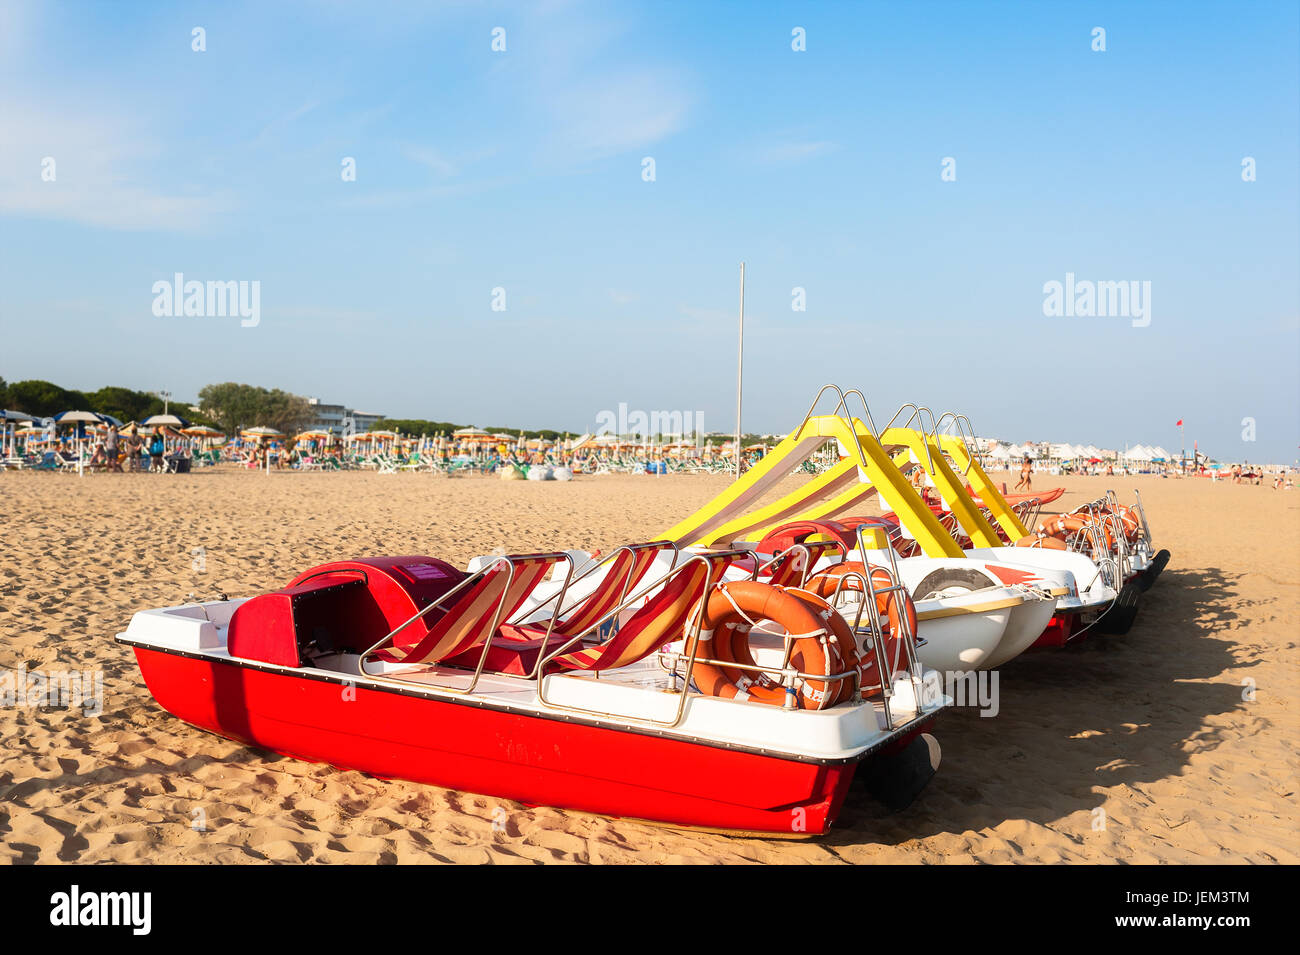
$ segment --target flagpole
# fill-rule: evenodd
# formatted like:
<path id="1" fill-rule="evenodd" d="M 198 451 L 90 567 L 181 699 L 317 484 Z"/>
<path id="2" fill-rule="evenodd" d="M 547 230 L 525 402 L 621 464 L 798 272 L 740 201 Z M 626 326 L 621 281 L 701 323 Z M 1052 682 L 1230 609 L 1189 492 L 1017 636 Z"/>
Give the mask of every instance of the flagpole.
<path id="1" fill-rule="evenodd" d="M 739 480 L 741 463 L 741 417 L 743 373 L 743 341 L 744 319 L 744 276 L 745 266 L 743 260 L 740 265 L 740 302 L 739 325 L 738 359 L 737 396 L 737 412 L 735 436 L 735 475 Z"/>

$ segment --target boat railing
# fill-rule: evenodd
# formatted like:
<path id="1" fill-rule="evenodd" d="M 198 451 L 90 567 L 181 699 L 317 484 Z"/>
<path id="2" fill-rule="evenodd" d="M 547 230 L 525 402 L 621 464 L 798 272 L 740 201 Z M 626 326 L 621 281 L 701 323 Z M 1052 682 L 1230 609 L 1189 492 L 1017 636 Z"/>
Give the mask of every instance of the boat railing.
<path id="1" fill-rule="evenodd" d="M 891 702 L 895 694 L 893 687 L 895 672 L 886 659 L 885 630 L 877 598 L 898 593 L 900 636 L 907 662 L 907 673 L 912 684 L 913 694 L 919 710 L 923 672 L 917 651 L 917 636 L 913 629 L 911 618 L 903 607 L 911 596 L 899 573 L 896 553 L 892 547 L 886 548 L 892 583 L 883 587 L 876 584 L 864 558 L 868 548 L 867 533 L 882 530 L 888 535 L 890 525 L 882 521 L 865 521 L 856 528 L 857 552 L 863 558 L 864 571 L 851 570 L 837 574 L 837 584 L 828 601 L 834 609 L 842 604 L 842 597 L 854 589 L 847 586 L 852 581 L 856 581 L 862 597 L 849 626 L 875 659 L 880 681 L 886 728 L 891 731 L 896 727 Z M 864 627 L 862 621 L 865 612 L 869 624 Z"/>
<path id="2" fill-rule="evenodd" d="M 810 548 L 805 543 L 795 543 L 762 563 L 756 563 L 749 579 L 757 582 L 761 576 L 771 576 L 785 562 L 802 556 L 801 571 L 798 587 L 802 587 L 812 574 L 814 559 Z M 847 558 L 847 549 L 841 541 L 833 540 L 829 542 L 837 547 L 841 563 Z"/>
<path id="3" fill-rule="evenodd" d="M 1143 530 L 1143 535 L 1149 552 L 1154 550 L 1152 535 L 1147 519 L 1139 490 L 1135 488 L 1134 490 L 1136 506 L 1138 510 Z"/>
<path id="4" fill-rule="evenodd" d="M 677 692 L 679 697 L 672 720 L 661 720 L 650 717 L 637 717 L 580 706 L 570 703 L 562 704 L 547 698 L 546 689 L 548 678 L 544 668 L 553 660 L 568 651 L 588 635 L 598 632 L 605 621 L 618 618 L 619 614 L 634 604 L 640 597 L 635 596 L 624 601 L 591 625 L 573 636 L 558 648 L 542 655 L 538 662 L 537 699 L 544 706 L 552 709 L 575 711 L 613 718 L 626 719 L 668 727 L 676 727 L 683 719 L 689 687 L 689 681 Z M 683 632 L 688 644 L 692 647 L 691 666 L 695 662 L 707 598 L 718 581 L 714 579 L 716 571 L 710 561 L 721 556 L 746 556 L 747 551 L 735 550 L 692 555 L 654 581 L 645 589 L 646 593 L 662 585 L 666 586 L 671 578 L 686 571 L 698 562 L 704 565 L 706 572 L 706 582 L 700 599 L 690 611 Z M 594 677 L 599 678 L 599 672 L 594 670 Z"/>
<path id="5" fill-rule="evenodd" d="M 943 413 L 939 418 L 934 429 L 936 436 L 941 425 L 950 417 L 953 421 L 955 435 L 967 450 L 968 458 L 968 463 L 962 471 L 963 475 L 968 474 L 972 465 L 977 461 L 982 469 L 984 465 L 983 455 L 979 448 L 979 444 L 973 424 L 967 415 L 951 411 Z"/>
<path id="6" fill-rule="evenodd" d="M 492 644 L 492 638 L 500 627 L 507 596 L 511 593 L 516 576 L 519 562 L 526 559 L 537 560 L 565 561 L 568 565 L 561 593 L 569 587 L 575 568 L 573 555 L 564 551 L 551 553 L 499 556 L 404 621 L 361 654 L 358 665 L 363 675 L 384 682 L 393 682 L 380 674 L 371 674 L 364 669 L 368 657 L 392 641 L 395 636 L 434 610 L 445 607 L 450 599 L 460 594 L 492 573 L 506 572 L 506 577 L 495 603 L 491 624 L 487 631 L 476 667 L 468 687 L 438 686 L 443 691 L 460 694 L 472 693 L 482 675 Z M 559 602 L 549 620 L 543 646 L 549 641 L 559 617 Z"/>
<path id="7" fill-rule="evenodd" d="M 676 566 L 681 552 L 677 545 L 665 540 L 647 543 L 622 545 L 579 574 L 566 581 L 558 591 L 537 604 L 519 612 L 515 617 L 521 619 L 533 616 L 553 601 L 557 602 L 556 618 L 571 613 L 594 594 L 581 595 L 565 606 L 564 598 L 583 581 L 625 553 L 635 555 L 638 551 L 652 550 L 663 550 L 672 554 L 668 570 L 669 575 Z M 645 596 L 658 585 L 656 581 L 643 583 L 647 575 L 643 574 L 636 580 L 630 573 L 625 579 L 617 602 L 617 606 L 625 606 Z M 529 674 L 529 678 L 536 678 L 540 671 L 541 657 L 539 656 L 537 667 Z M 615 617 L 610 635 L 617 632 L 618 621 Z M 601 623 L 609 618 L 601 617 Z"/>
<path id="8" fill-rule="evenodd" d="M 848 406 L 848 397 L 856 394 L 861 399 L 866 420 L 864 424 L 878 441 L 879 433 L 876 429 L 865 397 L 860 390 L 855 389 L 845 392 L 836 384 L 830 383 L 822 386 L 818 392 L 805 415 L 793 434 L 801 434 L 814 412 L 823 395 L 829 390 L 838 396 L 837 404 L 831 413 L 832 417 L 839 417 L 851 434 L 857 435 L 857 428 Z M 858 462 L 863 471 L 867 470 L 868 464 L 859 442 L 855 440 L 852 447 L 848 449 L 850 453 L 856 452 Z"/>

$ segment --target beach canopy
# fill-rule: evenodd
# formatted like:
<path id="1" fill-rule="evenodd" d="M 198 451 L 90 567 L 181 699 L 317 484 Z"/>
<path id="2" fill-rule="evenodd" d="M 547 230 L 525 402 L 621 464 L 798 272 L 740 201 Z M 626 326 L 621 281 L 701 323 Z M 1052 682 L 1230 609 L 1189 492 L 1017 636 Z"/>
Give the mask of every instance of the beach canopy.
<path id="1" fill-rule="evenodd" d="M 96 424 L 105 422 L 106 417 L 92 411 L 69 410 L 54 416 L 54 420 L 59 424 L 77 424 L 81 423 Z"/>
<path id="2" fill-rule="evenodd" d="M 160 414 L 150 416 L 142 421 L 141 425 L 147 427 L 156 427 L 163 426 L 177 428 L 184 428 L 188 426 L 188 422 L 178 416 L 171 414 Z"/>

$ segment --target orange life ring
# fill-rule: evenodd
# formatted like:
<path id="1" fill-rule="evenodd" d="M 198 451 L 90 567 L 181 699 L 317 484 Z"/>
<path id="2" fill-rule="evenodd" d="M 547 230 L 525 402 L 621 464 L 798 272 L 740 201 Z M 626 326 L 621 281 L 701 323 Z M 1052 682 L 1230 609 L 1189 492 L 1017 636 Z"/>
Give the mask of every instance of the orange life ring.
<path id="1" fill-rule="evenodd" d="M 1023 537 L 1017 540 L 1015 546 L 1020 547 L 1050 549 L 1063 551 L 1068 549 L 1064 539 L 1048 536 L 1040 532 L 1031 536 Z"/>
<path id="2" fill-rule="evenodd" d="M 720 584 L 708 597 L 701 626 L 697 656 L 722 661 L 753 665 L 747 646 L 752 621 L 769 620 L 783 627 L 788 634 L 799 634 L 790 662 L 802 672 L 830 674 L 843 671 L 842 654 L 830 622 L 822 618 L 809 602 L 778 587 L 754 581 L 737 581 Z M 786 704 L 787 692 L 772 675 L 742 671 L 696 661 L 691 678 L 702 693 L 726 699 L 750 700 L 780 706 Z M 797 708 L 819 710 L 836 704 L 843 692 L 834 685 L 851 682 L 803 680 L 796 688 L 794 698 Z M 695 640 L 688 640 L 684 652 L 690 656 Z"/>
<path id="3" fill-rule="evenodd" d="M 790 595 L 805 605 L 830 631 L 831 640 L 823 636 L 824 652 L 819 655 L 805 653 L 804 641 L 797 642 L 791 654 L 791 665 L 803 673 L 821 673 L 827 676 L 858 670 L 856 642 L 849 624 L 822 598 L 812 593 L 794 588 L 783 588 Z M 713 649 L 717 660 L 751 666 L 756 665 L 749 648 L 749 636 L 752 631 L 746 623 L 722 625 L 727 635 L 715 631 Z M 854 682 L 848 678 L 834 681 L 806 681 L 801 687 L 801 692 L 813 705 L 803 707 L 813 709 L 824 708 L 853 698 L 856 692 Z M 750 690 L 752 698 L 769 697 L 774 689 L 778 695 L 762 702 L 783 703 L 784 691 L 772 676 L 723 667 L 723 672 L 739 687 L 746 678 L 759 686 Z"/>
<path id="4" fill-rule="evenodd" d="M 1116 513 L 1122 524 L 1129 539 L 1134 540 L 1139 536 L 1141 528 L 1141 521 L 1135 509 L 1121 504 L 1116 508 Z"/>
<path id="5" fill-rule="evenodd" d="M 1103 532 L 1108 546 L 1114 547 L 1114 535 L 1107 523 L 1082 516 L 1076 513 L 1071 513 L 1052 518 L 1046 519 L 1040 523 L 1039 534 L 1045 536 L 1063 539 L 1070 534 L 1087 528 L 1094 525 Z"/>
<path id="6" fill-rule="evenodd" d="M 915 605 L 910 595 L 903 594 L 903 600 L 896 602 L 897 592 L 876 595 L 877 611 L 881 616 L 884 629 L 882 652 L 890 670 L 886 681 L 882 681 L 877 671 L 876 658 L 874 651 L 859 650 L 859 669 L 864 697 L 870 698 L 882 694 L 884 683 L 907 664 L 900 618 L 900 606 L 905 609 L 910 632 L 915 638 L 918 626 Z M 861 562 L 846 562 L 828 568 L 807 582 L 806 589 L 825 599 L 833 596 L 840 584 L 839 577 L 849 573 L 864 573 Z M 883 567 L 873 566 L 870 573 L 873 586 L 891 586 L 894 582 L 891 573 Z M 863 588 L 855 578 L 844 582 L 844 590 L 860 592 Z"/>

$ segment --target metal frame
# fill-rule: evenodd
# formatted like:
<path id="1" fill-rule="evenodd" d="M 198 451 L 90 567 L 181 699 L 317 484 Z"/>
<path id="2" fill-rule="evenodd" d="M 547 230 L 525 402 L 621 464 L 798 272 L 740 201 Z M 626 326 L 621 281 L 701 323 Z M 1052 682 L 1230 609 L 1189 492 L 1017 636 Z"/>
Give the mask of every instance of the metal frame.
<path id="1" fill-rule="evenodd" d="M 689 681 L 678 691 L 679 699 L 674 720 L 666 721 L 596 710 L 586 707 L 558 704 L 546 699 L 545 690 L 547 675 L 544 667 L 588 634 L 598 629 L 605 620 L 614 617 L 640 597 L 633 596 L 614 608 L 597 622 L 574 636 L 559 648 L 539 660 L 540 674 L 537 681 L 537 697 L 540 704 L 554 709 L 588 713 L 671 727 L 676 727 L 683 717 L 686 698 L 689 692 Z M 693 631 L 687 639 L 692 646 L 691 667 L 695 663 L 706 602 L 716 583 L 709 565 L 710 559 L 723 555 L 743 556 L 749 552 L 736 550 L 692 555 L 680 564 L 667 572 L 646 588 L 647 592 L 655 587 L 666 584 L 673 575 L 683 572 L 697 561 L 704 564 L 708 572 L 702 597 L 690 613 L 694 620 L 689 619 L 684 629 Z"/>
<path id="2" fill-rule="evenodd" d="M 560 615 L 574 611 L 593 596 L 595 592 L 579 599 L 567 607 L 563 606 L 563 598 L 569 589 L 615 559 L 622 552 L 632 552 L 653 548 L 666 551 L 671 548 L 672 557 L 668 574 L 674 569 L 680 556 L 680 548 L 668 541 L 657 541 L 640 544 L 622 545 L 577 576 L 567 581 L 559 591 L 526 611 L 525 615 L 535 614 L 553 600 L 557 600 L 557 609 L 553 617 L 553 622 L 547 633 L 548 640 Z M 629 594 L 629 588 L 634 585 L 630 577 L 624 584 L 617 604 L 620 608 L 631 602 L 645 596 L 656 584 L 648 584 Z M 539 676 L 544 654 L 539 654 L 538 660 L 527 678 L 534 679 Z M 613 627 L 607 637 L 612 637 L 618 632 L 619 622 L 615 616 Z M 637 582 L 638 587 L 649 573 L 649 567 Z M 607 614 L 598 620 L 598 625 L 610 619 Z"/>
<path id="3" fill-rule="evenodd" d="M 795 550 L 801 551 L 805 555 L 806 563 L 797 588 L 801 589 L 813 574 L 813 560 L 810 548 L 804 543 L 800 542 L 794 544 L 762 563 L 756 565 L 751 573 L 750 580 L 757 582 L 760 575 L 766 568 L 770 568 Z M 840 557 L 839 563 L 843 563 L 847 558 L 848 549 L 841 540 L 832 540 L 826 543 L 834 544 L 838 549 Z"/>
<path id="4" fill-rule="evenodd" d="M 505 563 L 507 576 L 503 590 L 495 608 L 492 623 L 484 640 L 478 663 L 468 687 L 463 688 L 439 685 L 439 689 L 454 693 L 468 694 L 474 690 L 481 676 L 494 638 L 501 623 L 505 597 L 510 591 L 515 578 L 517 560 L 530 559 L 561 559 L 569 563 L 561 593 L 568 588 L 574 571 L 573 555 L 563 552 L 553 553 L 521 554 L 498 557 L 474 574 L 470 576 L 424 608 L 418 611 L 376 643 L 360 654 L 358 665 L 362 675 L 372 679 L 392 681 L 387 675 L 370 673 L 365 668 L 367 658 L 404 629 L 477 581 Z M 548 642 L 559 615 L 558 601 L 556 611 L 552 614 L 542 646 Z M 436 666 L 442 661 L 438 660 L 423 665 Z"/>
<path id="5" fill-rule="evenodd" d="M 894 671 L 887 668 L 884 656 L 883 626 L 877 601 L 878 596 L 898 592 L 910 600 L 911 594 L 902 582 L 898 569 L 897 556 L 892 547 L 887 549 L 890 566 L 888 570 L 894 583 L 878 588 L 871 579 L 871 568 L 867 566 L 865 555 L 867 551 L 865 529 L 884 529 L 888 538 L 889 525 L 882 521 L 867 521 L 857 526 L 858 553 L 867 569 L 863 571 L 848 571 L 838 576 L 839 580 L 829 602 L 834 607 L 846 590 L 846 583 L 852 579 L 860 580 L 863 599 L 850 626 L 856 636 L 863 636 L 863 630 L 867 631 L 865 638 L 876 660 L 881 686 L 886 729 L 892 731 L 895 727 L 890 701 L 894 695 L 893 685 Z M 913 687 L 913 695 L 919 712 L 921 705 L 920 685 L 923 681 L 923 671 L 917 655 L 917 635 L 913 632 L 909 615 L 905 611 L 899 613 L 900 630 L 907 661 L 907 671 Z M 861 625 L 864 609 L 868 615 L 869 627 L 864 629 Z"/>

